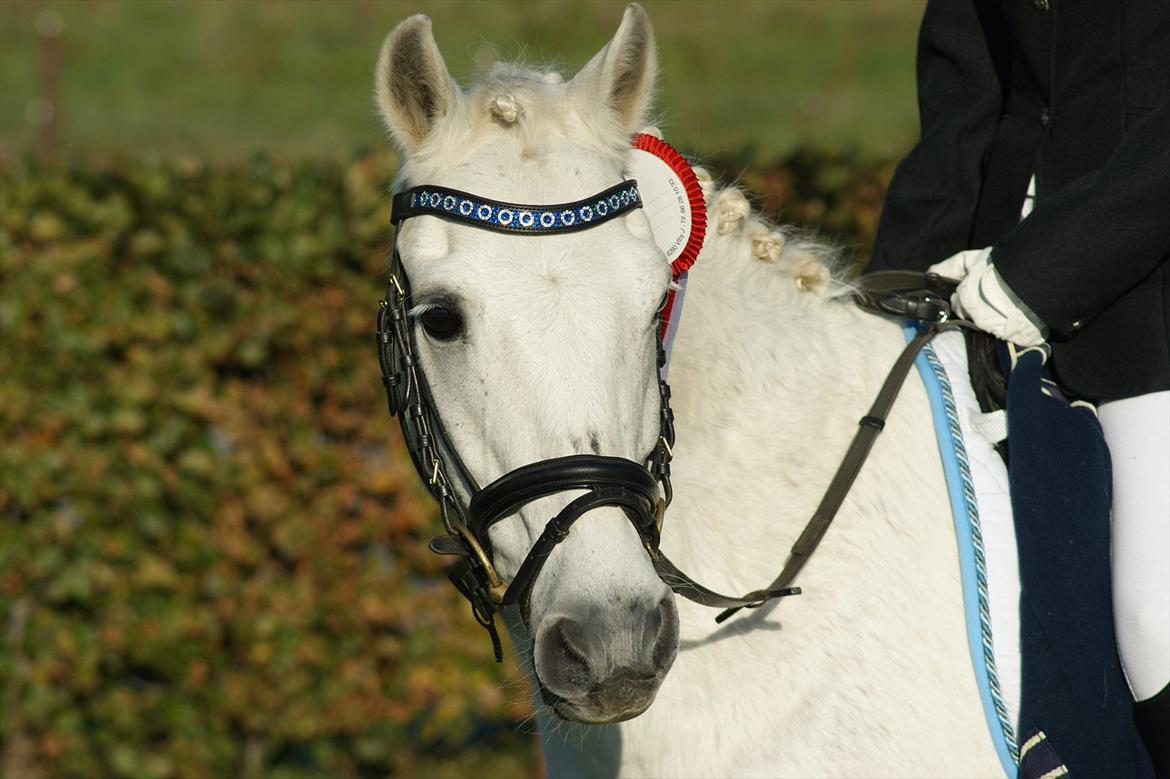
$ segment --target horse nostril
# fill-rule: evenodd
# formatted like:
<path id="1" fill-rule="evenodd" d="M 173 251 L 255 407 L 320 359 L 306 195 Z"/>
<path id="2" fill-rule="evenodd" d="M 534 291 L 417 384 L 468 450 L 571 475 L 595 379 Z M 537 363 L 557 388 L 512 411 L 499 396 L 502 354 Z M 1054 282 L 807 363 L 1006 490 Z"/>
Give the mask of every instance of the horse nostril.
<path id="1" fill-rule="evenodd" d="M 560 618 L 547 628 L 541 631 L 536 642 L 540 675 L 544 684 L 559 695 L 579 694 L 594 685 L 596 681 L 590 662 L 589 636 L 582 624 L 567 618 Z"/>
<path id="2" fill-rule="evenodd" d="M 651 657 L 660 639 L 661 629 L 664 623 L 665 617 L 663 608 L 660 603 L 659 607 L 645 614 L 642 625 L 642 649 L 644 657 Z"/>
<path id="3" fill-rule="evenodd" d="M 668 593 L 660 602 L 658 608 L 647 622 L 648 628 L 645 635 L 645 651 L 652 656 L 653 665 L 656 671 L 663 672 L 670 667 L 677 653 L 678 647 L 679 620 L 673 593 Z M 650 624 L 655 628 L 652 632 L 649 628 Z"/>

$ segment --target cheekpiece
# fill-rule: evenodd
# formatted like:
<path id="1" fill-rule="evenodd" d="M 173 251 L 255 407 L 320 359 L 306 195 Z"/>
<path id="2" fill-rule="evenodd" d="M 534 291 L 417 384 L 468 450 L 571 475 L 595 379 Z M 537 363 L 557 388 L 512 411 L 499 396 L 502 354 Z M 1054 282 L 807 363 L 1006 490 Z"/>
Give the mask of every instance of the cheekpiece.
<path id="1" fill-rule="evenodd" d="M 571 203 L 540 205 L 515 204 L 487 199 L 467 192 L 430 185 L 415 187 L 393 196 L 391 222 L 396 225 L 408 217 L 427 215 L 499 232 L 542 235 L 573 232 L 593 227 L 641 206 L 641 198 L 636 181 L 628 180 L 585 199 Z"/>

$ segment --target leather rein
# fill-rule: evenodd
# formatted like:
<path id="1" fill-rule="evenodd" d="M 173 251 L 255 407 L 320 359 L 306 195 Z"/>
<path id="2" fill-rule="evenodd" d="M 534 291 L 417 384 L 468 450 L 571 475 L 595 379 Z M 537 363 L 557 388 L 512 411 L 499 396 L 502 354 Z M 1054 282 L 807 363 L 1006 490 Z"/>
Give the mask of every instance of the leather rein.
<path id="1" fill-rule="evenodd" d="M 659 549 L 664 514 L 673 496 L 669 473 L 675 437 L 669 387 L 660 370 L 665 361 L 660 328 L 655 329 L 660 406 L 660 436 L 642 464 L 620 457 L 578 454 L 539 461 L 517 468 L 482 488 L 465 466 L 445 430 L 418 357 L 417 329 L 409 318 L 410 283 L 395 240 L 391 253 L 389 282 L 379 308 L 377 333 L 378 355 L 390 413 L 398 418 L 414 468 L 439 506 L 445 532 L 430 542 L 431 551 L 460 558 L 447 576 L 470 603 L 473 616 L 489 633 L 497 662 L 504 655 L 493 615 L 505 606 L 517 604 L 526 622 L 532 587 L 546 560 L 579 518 L 592 509 L 610 505 L 622 509 L 639 536 L 660 578 L 676 593 L 702 605 L 724 609 L 715 619 L 720 623 L 743 608 L 756 608 L 773 599 L 801 593 L 792 583 L 824 535 L 862 465 L 918 352 L 938 332 L 967 324 L 949 320 L 947 281 L 931 274 L 872 274 L 856 299 L 870 311 L 928 322 L 902 353 L 857 432 L 820 505 L 792 549 L 780 575 L 769 586 L 738 597 L 724 595 L 704 587 L 678 569 Z M 599 225 L 642 205 L 635 181 L 626 181 L 588 198 L 570 203 L 537 205 L 507 203 L 432 185 L 411 188 L 394 196 L 391 223 L 397 226 L 406 218 L 426 215 L 497 232 L 534 236 L 571 232 Z M 510 582 L 505 582 L 493 565 L 489 528 L 537 499 L 565 492 L 585 490 L 549 521 Z"/>

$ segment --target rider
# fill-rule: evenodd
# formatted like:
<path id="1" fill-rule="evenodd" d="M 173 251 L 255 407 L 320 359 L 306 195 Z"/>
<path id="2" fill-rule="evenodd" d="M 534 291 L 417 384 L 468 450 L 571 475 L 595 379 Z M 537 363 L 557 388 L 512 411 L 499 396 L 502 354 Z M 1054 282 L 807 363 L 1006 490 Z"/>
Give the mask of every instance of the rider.
<path id="1" fill-rule="evenodd" d="M 917 43 L 921 139 L 896 170 L 887 195 L 869 270 L 935 268 L 962 281 L 955 298 L 963 313 L 985 331 L 1027 347 L 1051 339 L 1051 369 L 1071 394 L 1097 404 L 1113 467 L 1112 554 L 1114 617 L 1120 657 L 1136 703 L 1134 714 L 1159 776 L 1170 777 L 1170 522 L 1170 158 L 1170 5 L 1163 0 L 1038 0 L 992 3 L 971 0 L 930 0 Z"/>

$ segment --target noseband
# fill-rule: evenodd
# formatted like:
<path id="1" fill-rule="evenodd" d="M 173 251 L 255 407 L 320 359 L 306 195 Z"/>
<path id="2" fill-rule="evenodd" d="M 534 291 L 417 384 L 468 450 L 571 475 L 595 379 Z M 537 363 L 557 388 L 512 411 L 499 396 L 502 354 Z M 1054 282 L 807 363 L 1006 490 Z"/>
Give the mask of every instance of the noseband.
<path id="1" fill-rule="evenodd" d="M 670 463 L 675 436 L 669 386 L 660 372 L 665 359 L 659 328 L 654 328 L 659 376 L 660 428 L 657 442 L 642 463 L 618 457 L 578 454 L 534 462 L 507 473 L 482 489 L 467 469 L 445 430 L 418 357 L 415 328 L 407 317 L 410 284 L 395 241 L 391 255 L 390 280 L 379 310 L 377 337 L 379 357 L 390 413 L 398 417 L 414 467 L 439 505 L 446 533 L 431 541 L 432 551 L 461 558 L 449 578 L 470 602 L 474 617 L 489 632 L 497 661 L 503 657 L 493 614 L 504 606 L 516 604 L 527 621 L 532 586 L 553 549 L 567 537 L 573 524 L 588 511 L 607 506 L 620 508 L 633 525 L 659 576 L 673 591 L 703 605 L 727 609 L 759 606 L 770 599 L 800 592 L 798 587 L 782 587 L 758 590 L 741 597 L 725 596 L 703 587 L 677 569 L 658 549 L 664 514 L 671 501 Z M 417 186 L 394 196 L 391 224 L 417 216 L 431 216 L 491 231 L 530 236 L 559 234 L 592 228 L 642 206 L 636 182 L 628 180 L 588 198 L 570 203 L 543 205 L 506 203 L 439 186 Z M 502 579 L 493 565 L 489 532 L 492 526 L 538 499 L 565 492 L 585 490 L 549 521 L 509 584 Z"/>

